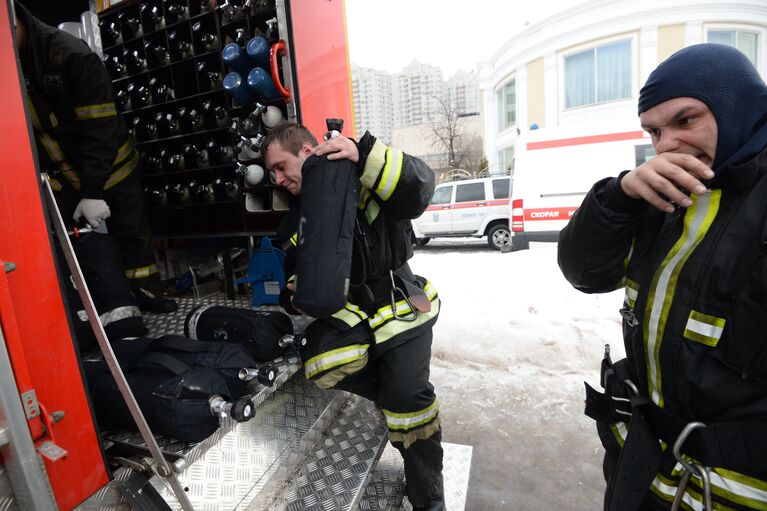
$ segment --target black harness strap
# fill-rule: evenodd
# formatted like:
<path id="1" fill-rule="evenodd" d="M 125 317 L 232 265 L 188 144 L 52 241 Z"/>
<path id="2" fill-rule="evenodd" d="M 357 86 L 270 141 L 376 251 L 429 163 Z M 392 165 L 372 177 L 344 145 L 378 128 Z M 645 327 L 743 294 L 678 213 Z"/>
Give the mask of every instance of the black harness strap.
<path id="1" fill-rule="evenodd" d="M 605 495 L 605 511 L 634 511 L 639 508 L 659 468 L 661 461 L 660 439 L 672 446 L 681 432 L 690 421 L 681 418 L 654 404 L 646 397 L 627 389 L 630 380 L 625 359 L 612 364 L 606 355 L 602 368 L 602 384 L 607 391 L 603 394 L 586 384 L 586 401 L 585 414 L 597 421 L 606 424 L 622 421 L 628 423 L 628 432 L 617 464 Z M 743 421 L 706 424 L 705 428 L 695 429 L 685 441 L 683 448 L 684 453 L 706 466 L 723 468 L 746 474 L 764 474 L 767 470 L 767 421 Z"/>

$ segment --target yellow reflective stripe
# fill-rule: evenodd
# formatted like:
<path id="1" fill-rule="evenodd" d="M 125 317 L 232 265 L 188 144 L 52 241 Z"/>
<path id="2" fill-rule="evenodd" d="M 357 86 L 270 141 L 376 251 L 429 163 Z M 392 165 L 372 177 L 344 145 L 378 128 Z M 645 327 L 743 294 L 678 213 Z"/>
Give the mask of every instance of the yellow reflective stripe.
<path id="1" fill-rule="evenodd" d="M 718 211 L 721 194 L 721 190 L 713 190 L 703 196 L 691 195 L 693 203 L 685 213 L 684 224 L 681 236 L 666 256 L 654 275 L 646 308 L 645 319 L 643 327 L 646 362 L 648 369 L 648 384 L 649 394 L 653 402 L 663 408 L 662 384 L 659 355 L 667 318 L 673 299 L 679 273 L 689 257 L 706 234 Z"/>
<path id="2" fill-rule="evenodd" d="M 304 363 L 305 374 L 308 379 L 319 373 L 341 365 L 349 363 L 359 359 L 366 355 L 368 350 L 368 345 L 360 344 L 355 344 L 326 352 L 311 358 Z"/>
<path id="3" fill-rule="evenodd" d="M 132 142 L 129 137 L 128 140 L 118 149 L 117 154 L 113 162 L 113 166 L 117 166 L 121 164 L 123 160 L 132 155 L 131 154 L 133 149 Z"/>
<path id="4" fill-rule="evenodd" d="M 745 496 L 731 491 L 721 486 L 722 480 L 714 471 L 710 471 L 709 476 L 711 480 L 711 492 L 722 500 L 728 501 L 734 505 L 751 510 L 758 510 L 763 511 L 767 510 L 767 501 L 763 495 L 756 495 L 748 489 L 738 489 L 745 492 L 750 496 Z M 703 486 L 701 479 L 696 476 L 692 476 L 685 490 L 682 500 L 682 508 L 698 511 L 704 511 L 703 497 L 700 490 Z M 652 484 L 651 488 L 655 494 L 664 500 L 672 502 L 677 492 L 679 480 L 670 479 L 659 473 Z M 734 507 L 729 506 L 717 500 L 714 504 L 714 509 L 734 511 Z M 682 465 L 677 465 L 678 469 L 673 472 L 681 475 Z"/>
<path id="5" fill-rule="evenodd" d="M 362 186 L 372 190 L 386 161 L 386 154 L 387 146 L 379 141 L 376 141 L 367 157 L 363 173 L 360 179 Z"/>
<path id="6" fill-rule="evenodd" d="M 372 225 L 375 220 L 380 212 L 380 207 L 376 201 L 369 201 L 369 202 L 365 210 L 365 214 L 366 220 L 369 225 Z"/>
<path id="7" fill-rule="evenodd" d="M 33 127 L 39 130 L 42 129 L 40 121 L 33 103 L 30 97 L 27 95 L 27 102 L 30 112 L 31 119 L 33 124 Z"/>
<path id="8" fill-rule="evenodd" d="M 426 323 L 434 318 L 439 314 L 440 306 L 440 300 L 436 298 L 431 301 L 431 310 L 427 313 L 416 312 L 416 319 L 412 321 L 401 321 L 391 317 L 382 325 L 377 328 L 374 332 L 374 336 L 376 344 L 382 343 L 402 333 L 413 329 Z M 409 306 L 402 312 L 398 311 L 399 315 L 413 314 Z"/>
<path id="9" fill-rule="evenodd" d="M 402 430 L 413 429 L 429 422 L 435 418 L 439 412 L 439 408 L 438 401 L 435 399 L 428 407 L 414 412 L 400 413 L 395 412 L 385 409 L 381 409 L 387 421 L 388 428 L 392 430 Z"/>
<path id="10" fill-rule="evenodd" d="M 623 447 L 625 440 L 627 436 L 628 432 L 625 422 L 617 422 L 609 426 L 615 437 L 620 446 Z"/>
<path id="11" fill-rule="evenodd" d="M 722 335 L 726 319 L 708 315 L 692 310 L 689 316 L 684 333 L 684 337 L 711 347 L 715 347 Z"/>
<path id="12" fill-rule="evenodd" d="M 631 280 L 626 278 L 625 287 L 625 299 L 624 301 L 628 306 L 634 308 L 639 289 L 639 284 Z"/>
<path id="13" fill-rule="evenodd" d="M 375 191 L 380 198 L 385 201 L 389 199 L 396 188 L 401 172 L 404 157 L 403 152 L 389 147 L 386 152 L 386 161 L 382 175 L 378 185 Z"/>
<path id="14" fill-rule="evenodd" d="M 139 160 L 138 154 L 134 152 L 133 157 L 120 168 L 111 174 L 104 185 L 104 189 L 106 190 L 116 185 L 124 179 L 137 167 Z"/>
<path id="15" fill-rule="evenodd" d="M 55 178 L 49 176 L 49 180 L 53 191 L 59 191 L 62 189 L 62 185 L 60 181 L 59 181 Z"/>
<path id="16" fill-rule="evenodd" d="M 42 144 L 47 153 L 51 159 L 55 163 L 60 163 L 65 161 L 65 157 L 59 145 L 54 138 L 50 135 L 46 133 L 42 132 L 38 132 L 39 137 Z"/>
<path id="17" fill-rule="evenodd" d="M 151 264 L 151 265 L 144 267 L 129 269 L 125 271 L 126 277 L 130 279 L 134 279 L 145 278 L 159 272 L 156 264 Z"/>
<path id="18" fill-rule="evenodd" d="M 58 122 L 57 118 L 53 112 L 51 112 L 49 118 L 51 125 L 53 128 L 57 127 L 59 123 Z"/>
<path id="19" fill-rule="evenodd" d="M 294 233 L 290 238 L 290 242 L 293 246 L 297 246 L 298 242 L 298 233 Z"/>
<path id="20" fill-rule="evenodd" d="M 88 120 L 116 116 L 117 114 L 116 108 L 114 102 L 108 103 L 80 106 L 74 108 L 75 115 L 78 120 Z"/>
<path id="21" fill-rule="evenodd" d="M 358 209 L 365 210 L 368 202 L 372 196 L 372 193 L 366 188 L 360 188 L 360 194 L 359 198 Z"/>
<path id="22" fill-rule="evenodd" d="M 354 304 L 347 302 L 344 308 L 333 314 L 332 317 L 344 322 L 351 327 L 355 326 L 368 317 L 367 314 Z"/>
<path id="23" fill-rule="evenodd" d="M 287 280 L 287 282 L 295 282 L 297 279 L 297 275 L 293 274 L 295 275 L 291 275 Z"/>
<path id="24" fill-rule="evenodd" d="M 376 314 L 369 319 L 369 323 L 372 329 L 380 326 L 388 320 L 393 318 L 394 314 L 391 305 L 381 307 L 377 310 Z M 437 295 L 437 290 L 428 280 L 423 289 L 428 299 L 432 302 Z M 412 310 L 404 299 L 400 301 L 396 302 L 395 306 L 398 314 L 406 314 L 411 312 Z"/>

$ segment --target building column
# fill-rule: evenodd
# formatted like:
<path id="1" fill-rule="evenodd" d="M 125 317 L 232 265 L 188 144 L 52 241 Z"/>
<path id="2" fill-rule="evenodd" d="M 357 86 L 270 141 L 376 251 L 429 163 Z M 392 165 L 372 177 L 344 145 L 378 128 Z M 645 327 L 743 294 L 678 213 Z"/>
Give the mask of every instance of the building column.
<path id="1" fill-rule="evenodd" d="M 641 28 L 639 33 L 638 72 L 639 75 L 638 88 L 636 89 L 637 95 L 639 90 L 647 80 L 650 74 L 658 66 L 658 25 Z"/>

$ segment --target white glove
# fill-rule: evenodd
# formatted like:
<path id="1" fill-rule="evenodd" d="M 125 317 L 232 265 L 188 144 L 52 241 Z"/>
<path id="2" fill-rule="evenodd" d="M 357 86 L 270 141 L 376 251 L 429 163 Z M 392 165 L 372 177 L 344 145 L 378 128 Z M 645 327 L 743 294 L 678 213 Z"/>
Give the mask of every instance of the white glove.
<path id="1" fill-rule="evenodd" d="M 111 215 L 109 207 L 105 201 L 100 199 L 94 199 L 82 198 L 78 204 L 73 215 L 74 222 L 79 222 L 80 218 L 84 217 L 88 224 L 93 228 L 97 227 L 106 219 Z"/>

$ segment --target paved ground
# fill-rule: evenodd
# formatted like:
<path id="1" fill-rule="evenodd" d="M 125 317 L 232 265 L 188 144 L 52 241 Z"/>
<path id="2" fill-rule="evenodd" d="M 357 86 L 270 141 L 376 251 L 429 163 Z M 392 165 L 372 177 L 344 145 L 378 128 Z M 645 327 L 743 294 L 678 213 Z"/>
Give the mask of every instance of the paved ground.
<path id="1" fill-rule="evenodd" d="M 474 449 L 466 510 L 594 511 L 601 508 L 601 500 L 605 485 L 601 472 L 601 447 L 592 421 L 583 415 L 583 374 L 548 374 L 540 369 L 499 367 L 475 364 L 468 366 L 437 352 L 432 359 L 432 379 L 440 399 L 445 442 L 472 445 Z M 468 253 L 488 250 L 484 240 L 466 241 L 434 240 L 417 251 L 459 251 Z"/>

